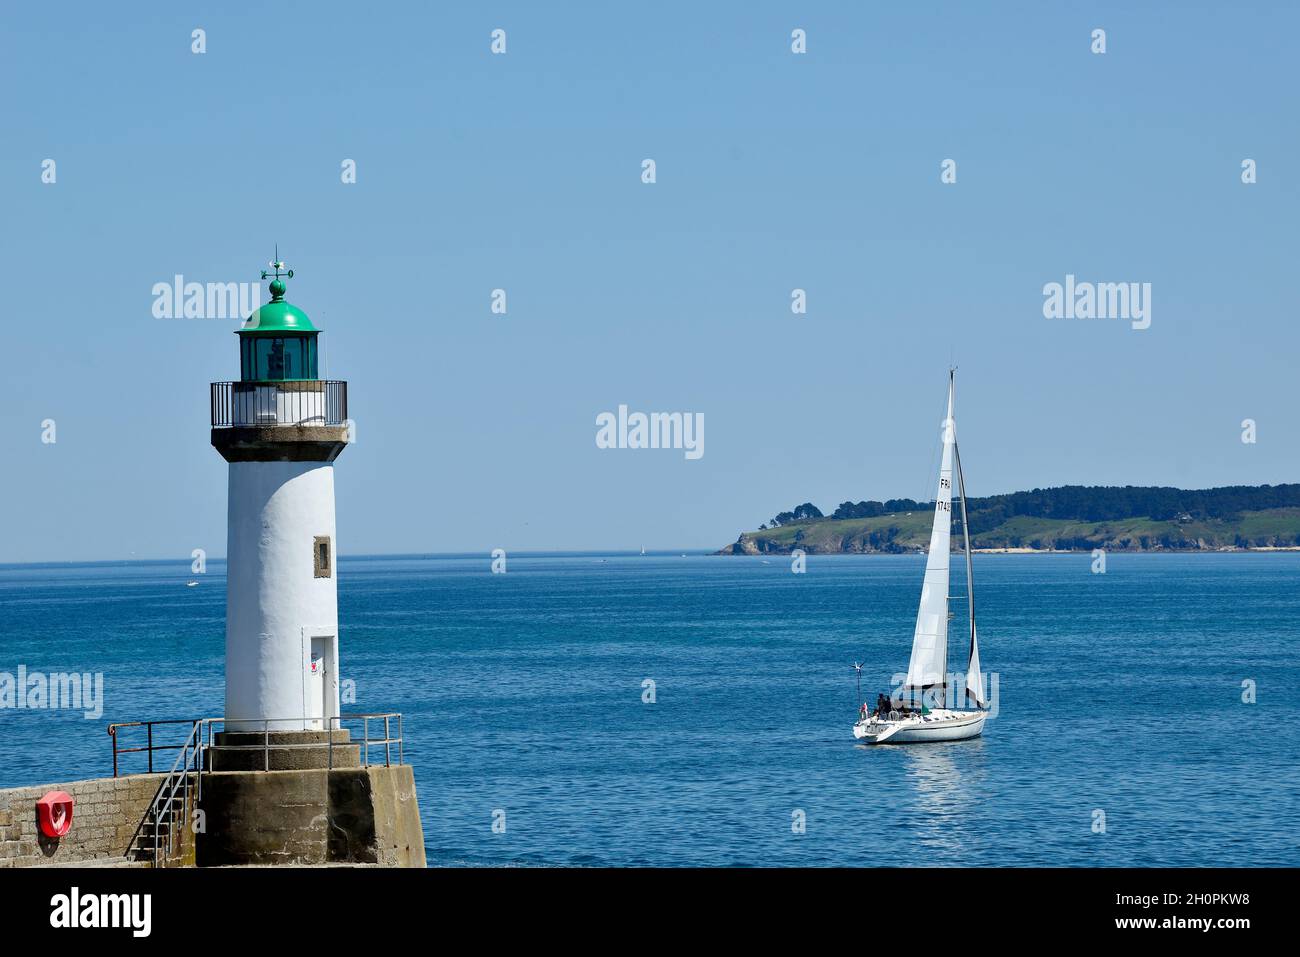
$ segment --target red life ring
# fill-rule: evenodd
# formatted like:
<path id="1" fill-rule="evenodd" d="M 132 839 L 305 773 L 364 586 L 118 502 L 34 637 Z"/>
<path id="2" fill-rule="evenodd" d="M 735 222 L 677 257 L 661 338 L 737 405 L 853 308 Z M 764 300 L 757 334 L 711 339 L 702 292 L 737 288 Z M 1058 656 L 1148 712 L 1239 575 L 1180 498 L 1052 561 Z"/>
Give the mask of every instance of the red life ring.
<path id="1" fill-rule="evenodd" d="M 64 836 L 69 832 L 73 816 L 74 798 L 64 791 L 52 791 L 43 796 L 37 803 L 39 825 L 43 834 L 51 838 Z"/>

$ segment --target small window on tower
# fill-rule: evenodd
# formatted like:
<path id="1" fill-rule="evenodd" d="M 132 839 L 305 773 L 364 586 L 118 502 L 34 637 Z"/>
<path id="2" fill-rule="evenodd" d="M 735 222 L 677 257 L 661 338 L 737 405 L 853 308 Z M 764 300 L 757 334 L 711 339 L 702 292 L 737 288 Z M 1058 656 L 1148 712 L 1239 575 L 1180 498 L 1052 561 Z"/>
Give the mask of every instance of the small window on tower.
<path id="1" fill-rule="evenodd" d="M 332 577 L 331 539 L 327 536 L 316 536 L 314 540 L 314 575 L 318 578 L 327 578 Z"/>

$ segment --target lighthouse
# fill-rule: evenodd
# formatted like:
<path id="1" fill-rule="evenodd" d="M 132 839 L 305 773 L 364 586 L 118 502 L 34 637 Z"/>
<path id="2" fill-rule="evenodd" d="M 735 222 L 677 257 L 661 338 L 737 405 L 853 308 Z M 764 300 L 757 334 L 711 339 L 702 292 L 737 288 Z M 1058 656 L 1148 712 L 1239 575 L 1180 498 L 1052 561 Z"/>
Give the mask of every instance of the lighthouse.
<path id="1" fill-rule="evenodd" d="M 212 383 L 212 444 L 228 463 L 228 517 L 225 670 L 225 728 L 229 739 L 253 731 L 284 741 L 325 740 L 339 724 L 339 650 L 334 461 L 348 444 L 347 383 L 319 378 L 318 331 L 305 312 L 285 300 L 285 280 L 294 276 L 278 259 L 270 264 L 270 301 L 253 312 L 239 330 L 240 380 Z"/>
<path id="2" fill-rule="evenodd" d="M 156 867 L 369 865 L 423 868 L 426 862 L 414 770 L 404 757 L 403 715 L 398 710 L 341 713 L 334 462 L 349 443 L 347 383 L 319 377 L 319 332 L 304 311 L 286 301 L 285 280 L 293 277 L 277 254 L 267 278 L 271 301 L 254 310 L 239 329 L 239 379 L 211 383 L 211 443 L 228 464 L 228 515 L 224 714 L 112 723 L 113 777 L 0 792 L 0 864 L 85 863 L 151 863 Z M 135 739 L 120 747 L 119 732 Z"/>

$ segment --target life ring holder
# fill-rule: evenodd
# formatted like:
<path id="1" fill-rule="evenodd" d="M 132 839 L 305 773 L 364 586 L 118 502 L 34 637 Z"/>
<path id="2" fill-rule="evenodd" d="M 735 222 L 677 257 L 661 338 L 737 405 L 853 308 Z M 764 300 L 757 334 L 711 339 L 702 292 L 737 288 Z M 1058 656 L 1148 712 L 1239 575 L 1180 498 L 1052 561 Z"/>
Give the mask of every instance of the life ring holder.
<path id="1" fill-rule="evenodd" d="M 45 837 L 54 838 L 65 836 L 70 830 L 73 818 L 74 798 L 65 791 L 50 791 L 37 802 L 38 822 L 42 833 Z"/>

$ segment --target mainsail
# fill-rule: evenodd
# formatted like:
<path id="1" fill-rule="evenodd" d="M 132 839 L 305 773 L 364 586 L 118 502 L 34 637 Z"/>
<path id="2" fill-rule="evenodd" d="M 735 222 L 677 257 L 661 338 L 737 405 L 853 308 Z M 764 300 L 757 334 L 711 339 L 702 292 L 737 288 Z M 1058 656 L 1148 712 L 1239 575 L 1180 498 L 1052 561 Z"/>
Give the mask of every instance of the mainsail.
<path id="1" fill-rule="evenodd" d="M 955 429 L 953 418 L 953 382 L 950 374 L 947 411 L 942 427 L 942 456 L 932 532 L 915 630 L 911 657 L 904 687 L 908 690 L 923 690 L 934 686 L 945 687 L 949 593 L 952 486 Z"/>

